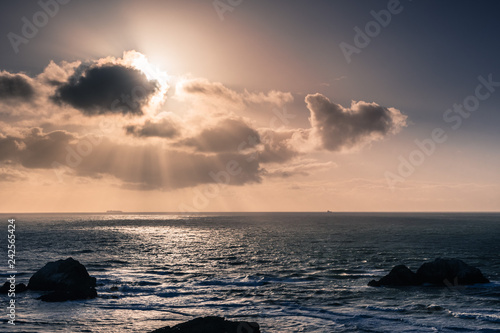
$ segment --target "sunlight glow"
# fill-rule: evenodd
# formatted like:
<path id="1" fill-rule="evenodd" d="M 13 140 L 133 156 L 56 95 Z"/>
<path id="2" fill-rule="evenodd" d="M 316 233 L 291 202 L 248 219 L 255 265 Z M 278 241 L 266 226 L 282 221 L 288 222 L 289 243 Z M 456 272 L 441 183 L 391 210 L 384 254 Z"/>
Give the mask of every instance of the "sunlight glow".
<path id="1" fill-rule="evenodd" d="M 124 53 L 123 58 L 124 62 L 129 65 L 143 72 L 147 79 L 151 81 L 153 80 L 158 82 L 159 86 L 158 92 L 154 95 L 151 98 L 148 109 L 150 114 L 153 115 L 157 112 L 159 107 L 164 101 L 168 90 L 170 86 L 169 82 L 172 78 L 164 71 L 163 71 L 156 66 L 150 63 L 145 55 L 139 52 L 132 50 Z"/>

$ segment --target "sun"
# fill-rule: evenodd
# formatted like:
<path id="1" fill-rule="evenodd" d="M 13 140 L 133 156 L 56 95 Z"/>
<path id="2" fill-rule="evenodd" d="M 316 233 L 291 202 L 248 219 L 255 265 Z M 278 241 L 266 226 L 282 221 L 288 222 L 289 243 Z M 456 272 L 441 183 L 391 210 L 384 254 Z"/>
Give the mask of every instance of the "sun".
<path id="1" fill-rule="evenodd" d="M 147 108 L 149 112 L 154 115 L 165 100 L 167 92 L 170 86 L 169 82 L 172 78 L 167 73 L 156 66 L 150 63 L 146 56 L 139 52 L 133 50 L 124 52 L 123 59 L 124 63 L 132 67 L 141 71 L 149 81 L 154 81 L 158 82 L 159 88 L 158 90 L 151 98 Z"/>

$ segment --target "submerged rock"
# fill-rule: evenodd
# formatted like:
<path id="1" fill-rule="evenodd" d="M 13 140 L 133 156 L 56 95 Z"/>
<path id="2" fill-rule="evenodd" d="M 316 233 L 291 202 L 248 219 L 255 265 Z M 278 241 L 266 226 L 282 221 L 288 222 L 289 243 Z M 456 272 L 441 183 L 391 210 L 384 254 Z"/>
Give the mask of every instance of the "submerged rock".
<path id="1" fill-rule="evenodd" d="M 483 275 L 479 269 L 469 265 L 458 259 L 448 259 L 438 258 L 431 262 L 422 264 L 415 274 L 410 269 L 403 265 L 395 266 L 390 273 L 379 280 L 372 280 L 367 284 L 370 286 L 417 286 L 425 283 L 443 286 L 458 285 L 469 285 L 479 283 L 489 283 L 490 281 Z"/>
<path id="2" fill-rule="evenodd" d="M 96 283 L 96 279 L 90 276 L 84 266 L 80 263 L 72 258 L 48 263 L 34 274 L 29 280 L 28 289 L 42 291 L 52 291 L 52 293 L 39 297 L 42 301 L 57 302 L 71 300 L 96 298 L 97 294 L 95 289 Z"/>
<path id="3" fill-rule="evenodd" d="M 149 333 L 227 333 L 260 333 L 260 328 L 258 324 L 254 322 L 237 321 L 237 322 L 225 320 L 223 317 L 210 316 L 208 317 L 201 317 L 170 327 L 169 326 L 158 329 Z"/>

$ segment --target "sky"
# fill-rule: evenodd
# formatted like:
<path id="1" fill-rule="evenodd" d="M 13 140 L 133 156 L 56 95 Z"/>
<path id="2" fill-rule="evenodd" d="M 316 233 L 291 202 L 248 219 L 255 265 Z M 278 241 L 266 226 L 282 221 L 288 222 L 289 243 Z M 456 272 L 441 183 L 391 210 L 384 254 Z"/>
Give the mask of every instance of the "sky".
<path id="1" fill-rule="evenodd" d="M 109 210 L 166 212 L 245 211 L 500 211 L 500 135 L 499 6 L 498 1 L 302 1 L 214 0 L 124 1 L 42 0 L 0 2 L 0 212 L 97 212 Z"/>

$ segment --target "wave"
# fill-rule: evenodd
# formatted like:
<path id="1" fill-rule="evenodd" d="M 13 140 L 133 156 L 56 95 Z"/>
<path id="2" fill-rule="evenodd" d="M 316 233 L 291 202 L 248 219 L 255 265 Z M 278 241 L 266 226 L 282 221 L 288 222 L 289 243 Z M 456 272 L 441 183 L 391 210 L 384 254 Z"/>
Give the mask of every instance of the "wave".
<path id="1" fill-rule="evenodd" d="M 264 281 L 249 281 L 227 280 L 207 280 L 205 281 L 201 281 L 197 283 L 198 285 L 205 286 L 246 286 L 250 287 L 261 286 L 267 283 Z"/>
<path id="2" fill-rule="evenodd" d="M 93 253 L 96 251 L 89 249 L 85 249 L 81 250 L 76 250 L 72 251 L 72 254 L 84 254 Z"/>
<path id="3" fill-rule="evenodd" d="M 454 317 L 464 319 L 469 319 L 480 320 L 495 323 L 500 323 L 500 314 L 489 314 L 479 313 L 469 312 L 471 313 L 463 312 L 454 312 L 450 311 L 450 314 Z"/>
<path id="4" fill-rule="evenodd" d="M 441 306 L 433 304 L 426 305 L 424 304 L 414 304 L 412 305 L 398 307 L 384 306 L 377 306 L 371 305 L 365 306 L 365 309 L 375 311 L 387 312 L 402 313 L 434 313 L 443 312 L 447 310 Z"/>

